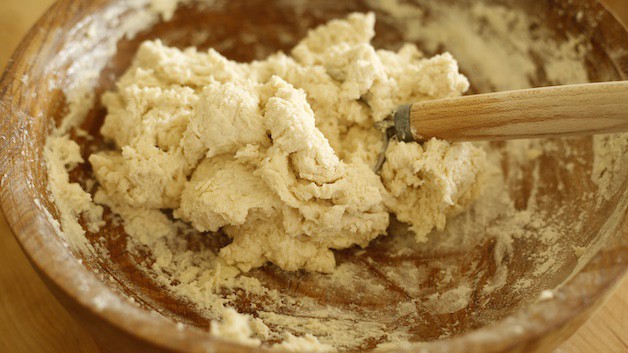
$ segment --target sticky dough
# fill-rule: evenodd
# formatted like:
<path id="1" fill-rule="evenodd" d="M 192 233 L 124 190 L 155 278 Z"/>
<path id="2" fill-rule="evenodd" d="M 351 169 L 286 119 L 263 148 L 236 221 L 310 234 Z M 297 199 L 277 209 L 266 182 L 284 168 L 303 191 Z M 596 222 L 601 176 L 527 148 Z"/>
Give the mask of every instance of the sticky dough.
<path id="1" fill-rule="evenodd" d="M 406 45 L 398 51 L 376 50 L 369 44 L 374 34 L 374 14 L 354 14 L 343 20 L 335 20 L 314 30 L 287 55 L 279 53 L 259 62 L 235 63 L 213 50 L 200 52 L 193 48 L 182 51 L 152 40 L 142 44 L 130 69 L 119 79 L 116 90 L 105 94 L 102 100 L 108 112 L 101 134 L 115 143 L 116 150 L 94 152 L 89 159 L 107 204 L 127 210 L 123 216 L 138 218 L 156 214 L 148 210 L 173 210 L 173 216 L 210 235 L 220 229 L 233 240 L 218 255 L 244 272 L 271 262 L 286 270 L 332 271 L 335 265 L 332 249 L 342 249 L 357 245 L 363 247 L 378 236 L 386 234 L 390 213 L 409 225 L 421 242 L 433 228 L 444 229 L 446 217 L 466 208 L 478 195 L 485 153 L 469 143 L 450 144 L 439 139 L 420 144 L 392 142 L 380 177 L 371 170 L 381 149 L 381 135 L 372 125 L 388 116 L 399 104 L 461 95 L 469 86 L 467 79 L 459 73 L 456 61 L 447 53 L 426 59 L 414 45 Z"/>

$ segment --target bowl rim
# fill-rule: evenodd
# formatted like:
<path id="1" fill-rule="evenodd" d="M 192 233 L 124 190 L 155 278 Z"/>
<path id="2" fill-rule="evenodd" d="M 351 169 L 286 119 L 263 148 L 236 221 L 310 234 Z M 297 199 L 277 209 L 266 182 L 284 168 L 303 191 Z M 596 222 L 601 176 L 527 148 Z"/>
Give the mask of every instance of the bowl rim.
<path id="1" fill-rule="evenodd" d="M 0 206 L 15 237 L 29 260 L 41 277 L 57 297 L 59 291 L 89 313 L 105 320 L 109 325 L 145 342 L 173 352 L 218 350 L 248 352 L 261 349 L 248 347 L 211 337 L 205 330 L 189 327 L 181 330 L 174 321 L 140 308 L 122 297 L 76 260 L 60 241 L 48 241 L 51 235 L 56 234 L 55 227 L 43 212 L 32 212 L 42 207 L 40 203 L 30 198 L 28 191 L 27 159 L 18 152 L 24 148 L 3 148 L 0 157 L 0 169 L 2 176 L 0 183 Z M 535 302 L 507 317 L 472 331 L 450 338 L 402 348 L 406 352 L 430 351 L 437 352 L 502 352 L 516 347 L 523 342 L 539 340 L 545 332 L 565 329 L 570 322 L 580 319 L 580 325 L 600 303 L 609 296 L 628 270 L 628 249 L 624 246 L 616 253 L 597 252 L 587 264 L 557 289 L 553 300 Z M 29 67 L 28 60 L 32 58 L 42 38 L 42 29 L 50 30 L 55 24 L 54 18 L 61 13 L 65 17 L 80 14 L 81 0 L 60 0 L 55 3 L 37 22 L 22 41 L 9 63 L 0 81 L 0 132 L 5 138 L 0 146 L 7 147 L 15 136 L 19 136 L 19 126 L 7 126 L 11 116 L 20 114 L 12 109 L 11 93 L 20 77 L 19 73 Z M 589 3 L 592 9 L 603 12 L 604 19 L 599 22 L 600 30 L 621 31 L 628 33 L 625 28 L 605 6 L 591 0 L 578 0 L 573 3 Z M 623 239 L 628 237 L 628 202 L 624 197 L 621 208 L 617 206 L 618 217 L 622 217 L 615 232 L 620 232 Z M 111 305 L 103 306 L 93 299 L 104 295 L 111 300 Z M 602 276 L 596 263 L 609 263 L 609 258 L 612 264 Z M 625 80 L 628 76 L 628 67 L 620 65 L 618 70 Z M 22 147 L 26 140 L 17 140 L 16 147 Z M 596 276 L 595 286 L 590 285 L 590 276 Z"/>

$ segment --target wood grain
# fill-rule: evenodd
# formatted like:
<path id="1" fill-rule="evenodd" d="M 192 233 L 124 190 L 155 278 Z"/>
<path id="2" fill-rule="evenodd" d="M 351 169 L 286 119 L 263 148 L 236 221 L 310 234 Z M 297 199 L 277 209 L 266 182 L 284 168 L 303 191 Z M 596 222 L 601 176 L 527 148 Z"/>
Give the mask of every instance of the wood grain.
<path id="1" fill-rule="evenodd" d="M 415 140 L 424 141 L 435 137 L 453 142 L 460 141 L 499 141 L 515 139 L 541 138 L 623 132 L 628 131 L 628 81 L 571 85 L 463 96 L 455 98 L 414 103 L 411 108 L 409 120 Z"/>
<path id="2" fill-rule="evenodd" d="M 0 211 L 0 318 L 0 352 L 29 353 L 33 352 L 50 353 L 99 353 L 92 339 L 58 302 L 38 276 L 14 238 L 3 214 Z M 19 42 L 28 29 L 52 3 L 52 0 L 0 1 L 0 67 L 2 71 Z"/>
<path id="3" fill-rule="evenodd" d="M 44 352 L 55 353 L 84 352 L 88 353 L 98 352 L 91 338 L 70 316 L 51 294 L 43 283 L 38 277 L 10 232 L 4 216 L 0 216 L 0 314 L 2 318 L 0 322 L 0 352 Z"/>
<path id="4" fill-rule="evenodd" d="M 3 318 L 0 322 L 0 352 L 40 352 L 49 353 L 98 352 L 93 342 L 77 322 L 73 320 L 57 302 L 39 279 L 14 240 L 3 217 L 0 214 L 0 314 Z M 628 281 L 624 281 L 617 293 L 579 332 L 556 351 L 562 353 L 582 353 L 605 352 L 618 353 L 628 351 L 626 344 L 628 337 Z M 0 68 L 4 65 L 21 35 L 51 1 L 47 0 L 0 1 Z M 625 5 L 625 1 L 615 1 L 619 4 Z"/>

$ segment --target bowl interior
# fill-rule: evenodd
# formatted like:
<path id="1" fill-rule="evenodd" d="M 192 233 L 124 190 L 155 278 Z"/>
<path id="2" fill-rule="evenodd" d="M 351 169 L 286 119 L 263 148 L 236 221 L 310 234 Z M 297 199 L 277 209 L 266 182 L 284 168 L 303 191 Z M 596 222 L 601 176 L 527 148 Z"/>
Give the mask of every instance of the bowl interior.
<path id="1" fill-rule="evenodd" d="M 470 210 L 452 218 L 444 232 L 433 232 L 428 243 L 417 245 L 402 223 L 392 222 L 388 237 L 381 237 L 365 249 L 351 249 L 335 253 L 339 269 L 334 275 L 284 272 L 269 265 L 245 275 L 259 281 L 258 290 L 224 289 L 216 295 L 241 311 L 263 319 L 272 330 L 315 334 L 323 342 L 329 342 L 347 350 L 369 350 L 391 340 L 426 342 L 462 335 L 506 317 L 537 301 L 542 290 L 557 288 L 580 269 L 601 249 L 627 244 L 621 226 L 627 203 L 628 165 L 625 136 L 606 136 L 487 144 L 494 169 L 490 174 L 485 197 Z M 65 89 L 77 84 L 76 76 L 91 72 L 95 79 L 94 97 L 111 88 L 129 65 L 140 42 L 158 38 L 170 46 L 214 48 L 231 59 L 242 61 L 260 59 L 279 50 L 287 51 L 314 26 L 356 11 L 374 11 L 377 16 L 375 47 L 397 50 L 403 42 L 414 42 L 429 55 L 450 50 L 472 83 L 472 93 L 549 85 L 626 79 L 628 58 L 619 55 L 622 39 L 626 48 L 626 32 L 601 33 L 597 27 L 603 8 L 586 1 L 389 1 L 216 1 L 209 5 L 186 5 L 177 10 L 171 21 L 155 23 L 132 38 L 120 38 L 113 53 L 102 35 L 90 33 L 92 23 L 107 23 L 110 32 L 123 30 L 126 17 L 145 10 L 128 8 L 117 14 L 119 21 L 110 21 L 108 10 L 126 6 L 120 2 L 96 1 L 99 11 L 81 22 L 70 24 L 74 31 L 50 34 L 61 54 L 48 66 L 34 63 L 30 81 L 52 70 L 56 73 L 51 84 L 34 92 L 47 98 L 38 100 L 30 114 L 49 123 L 24 126 L 32 138 L 25 151 L 37 162 L 30 165 L 34 192 L 55 219 L 59 217 L 46 189 L 47 176 L 40 149 L 53 121 L 59 126 L 77 100 Z M 86 235 L 95 252 L 83 252 L 66 238 L 74 255 L 106 284 L 141 307 L 178 321 L 207 330 L 213 317 L 208 295 L 180 295 L 201 288 L 202 284 L 182 283 L 151 270 L 154 255 L 132 242 L 111 213 L 106 211 L 107 225 L 98 233 Z M 84 157 L 107 144 L 98 133 L 106 113 L 97 98 L 80 127 L 96 138 L 90 139 L 72 132 L 73 138 L 80 143 Z M 223 234 L 182 234 L 183 248 L 199 254 L 216 250 L 229 241 Z M 73 170 L 70 179 L 94 191 L 88 162 Z M 80 53 L 67 44 L 80 39 L 84 46 Z"/>

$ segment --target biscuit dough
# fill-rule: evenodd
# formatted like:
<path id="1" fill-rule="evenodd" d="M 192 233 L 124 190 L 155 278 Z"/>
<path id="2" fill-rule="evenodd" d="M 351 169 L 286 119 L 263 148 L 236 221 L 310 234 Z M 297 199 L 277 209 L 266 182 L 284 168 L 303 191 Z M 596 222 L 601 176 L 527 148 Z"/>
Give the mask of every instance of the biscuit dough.
<path id="1" fill-rule="evenodd" d="M 363 247 L 378 236 L 386 234 L 390 213 L 409 225 L 421 242 L 433 228 L 443 229 L 447 217 L 467 207 L 478 196 L 485 152 L 469 143 L 450 144 L 436 139 L 423 144 L 394 142 L 389 146 L 381 177 L 371 170 L 381 149 L 381 134 L 372 125 L 388 116 L 399 104 L 461 95 L 470 85 L 459 71 L 456 61 L 447 53 L 426 59 L 414 45 L 406 45 L 398 51 L 375 50 L 370 42 L 374 35 L 374 14 L 354 14 L 343 20 L 335 20 L 314 30 L 287 55 L 280 52 L 264 60 L 237 64 L 211 49 L 203 53 L 191 48 L 182 51 L 152 40 L 142 44 L 131 67 L 119 80 L 115 91 L 104 94 L 103 102 L 108 111 L 101 135 L 115 143 L 115 150 L 95 152 L 89 159 L 104 197 L 98 198 L 114 208 L 127 210 L 121 215 L 127 224 L 160 210 L 172 210 L 173 216 L 204 232 L 224 231 L 232 240 L 218 255 L 244 272 L 271 262 L 285 270 L 332 271 L 336 265 L 332 251 L 357 245 Z"/>

